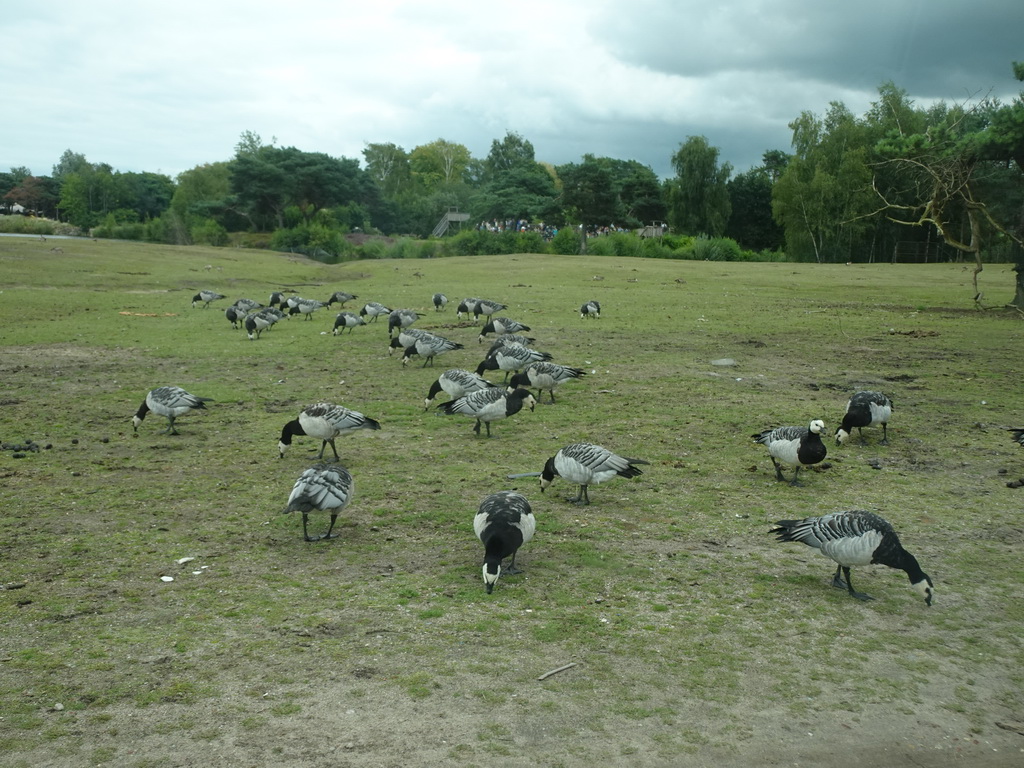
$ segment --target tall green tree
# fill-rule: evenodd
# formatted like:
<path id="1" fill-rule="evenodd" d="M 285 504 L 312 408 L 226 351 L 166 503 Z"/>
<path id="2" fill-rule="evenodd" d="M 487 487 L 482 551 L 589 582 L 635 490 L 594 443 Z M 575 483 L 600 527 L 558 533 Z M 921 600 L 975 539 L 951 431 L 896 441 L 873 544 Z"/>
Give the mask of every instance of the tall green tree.
<path id="1" fill-rule="evenodd" d="M 731 211 L 727 184 L 733 167 L 728 162 L 718 165 L 719 149 L 710 145 L 705 136 L 690 136 L 672 156 L 672 164 L 677 176 L 668 182 L 668 219 L 675 230 L 688 234 L 717 237 L 724 234 Z"/>
<path id="2" fill-rule="evenodd" d="M 385 199 L 394 199 L 400 190 L 407 187 L 411 178 L 409 155 L 403 148 L 392 143 L 368 143 L 363 150 L 367 173 L 377 185 Z"/>
<path id="3" fill-rule="evenodd" d="M 782 247 L 784 242 L 784 232 L 774 219 L 772 213 L 772 191 L 774 179 L 781 175 L 789 156 L 777 151 L 764 152 L 762 165 L 733 177 L 727 184 L 731 206 L 731 212 L 725 234 L 745 248 L 752 250 L 774 250 Z"/>
<path id="4" fill-rule="evenodd" d="M 465 173 L 470 164 L 471 154 L 464 145 L 442 139 L 438 139 L 427 144 L 418 146 L 410 152 L 410 167 L 414 178 L 429 192 L 463 183 Z"/>
<path id="5" fill-rule="evenodd" d="M 860 238 L 869 226 L 864 217 L 874 206 L 870 188 L 869 154 L 863 127 L 841 102 L 832 102 L 824 118 L 805 111 L 792 123 L 794 155 L 773 189 L 773 216 L 785 228 L 787 256 L 821 262 L 851 261 L 861 242 Z"/>
<path id="6" fill-rule="evenodd" d="M 535 221 L 546 221 L 557 212 L 556 199 L 558 195 L 554 177 L 548 168 L 535 160 L 533 144 L 518 134 L 510 131 L 501 141 L 493 140 L 489 154 L 481 165 L 480 178 L 469 200 L 471 213 L 476 220 L 502 220 L 511 219 Z"/>

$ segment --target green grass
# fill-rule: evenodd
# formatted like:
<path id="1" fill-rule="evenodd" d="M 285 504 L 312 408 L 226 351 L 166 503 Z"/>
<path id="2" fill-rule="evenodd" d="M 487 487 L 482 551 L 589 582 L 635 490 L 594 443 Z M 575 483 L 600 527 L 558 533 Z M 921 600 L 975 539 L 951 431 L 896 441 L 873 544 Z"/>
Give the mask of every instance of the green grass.
<path id="1" fill-rule="evenodd" d="M 1024 474 L 1024 455 L 1002 428 L 1023 422 L 1020 315 L 972 309 L 970 273 L 961 266 L 738 264 L 524 256 L 323 264 L 272 253 L 68 240 L 58 254 L 32 238 L 0 238 L 0 443 L 32 439 L 52 447 L 19 459 L 0 451 L 0 566 L 0 739 L 12 764 L 34 764 L 57 745 L 69 762 L 144 764 L 169 728 L 200 756 L 227 730 L 289 757 L 274 728 L 313 728 L 328 706 L 339 727 L 391 716 L 391 738 L 416 740 L 409 713 L 444 711 L 452 735 L 433 754 L 475 760 L 524 753 L 550 765 L 636 754 L 664 756 L 710 747 L 738 751 L 757 734 L 748 717 L 768 704 L 779 724 L 831 717 L 835 710 L 905 723 L 956 716 L 988 740 L 1007 737 L 992 724 L 1024 706 L 1020 685 L 1005 674 L 1021 665 L 1020 492 L 1004 484 Z M 474 325 L 453 315 L 458 298 L 473 295 L 501 300 L 557 362 L 583 367 L 589 375 L 558 390 L 558 401 L 494 424 L 492 440 L 474 437 L 470 420 L 421 409 L 429 384 L 447 367 L 475 368 L 485 351 Z M 766 534 L 771 521 L 853 507 L 877 510 L 888 518 L 937 584 L 936 606 L 926 609 L 900 573 L 882 568 L 856 568 L 857 586 L 878 599 L 864 605 L 829 587 L 830 563 L 805 547 L 777 544 Z M 420 310 L 419 324 L 466 344 L 425 370 L 387 355 L 383 322 L 334 338 L 332 311 L 281 323 L 255 343 L 230 328 L 222 309 L 242 295 L 262 300 L 280 288 L 322 299 L 341 289 L 390 305 Z M 280 515 L 292 484 L 320 447 L 303 437 L 279 460 L 276 443 L 283 424 L 317 399 L 335 401 L 380 420 L 384 429 L 339 439 L 338 448 L 357 485 L 335 541 L 306 544 L 298 516 Z M 830 436 L 856 388 L 882 389 L 896 401 L 889 445 L 828 442 L 830 469 L 808 473 L 802 489 L 775 482 L 768 457 L 748 437 L 763 427 L 825 419 Z M 510 487 L 528 495 L 538 519 L 537 537 L 519 553 L 522 575 L 503 576 L 491 596 L 484 593 L 471 518 L 483 496 Z M 588 509 L 564 502 L 576 490 L 560 480 L 542 495 L 533 478 L 509 480 L 507 474 L 538 471 L 559 446 L 586 439 L 652 462 L 641 478 L 593 487 Z M 161 419 L 150 415 L 134 437 L 130 420 L 147 390 L 170 383 L 216 400 L 207 410 L 178 419 L 179 436 L 163 436 Z M 990 266 L 981 277 L 987 297 L 1012 298 L 1010 270 Z M 229 295 L 208 310 L 190 308 L 191 295 L 205 286 Z M 561 740 L 532 749 L 524 735 L 542 724 Z M 589 298 L 602 301 L 602 320 L 581 320 L 576 308 Z M 433 313 L 429 297 L 440 289 L 453 301 L 446 313 Z M 537 676 L 571 661 L 578 666 L 539 683 Z M 141 750 L 126 763 L 125 732 Z"/>

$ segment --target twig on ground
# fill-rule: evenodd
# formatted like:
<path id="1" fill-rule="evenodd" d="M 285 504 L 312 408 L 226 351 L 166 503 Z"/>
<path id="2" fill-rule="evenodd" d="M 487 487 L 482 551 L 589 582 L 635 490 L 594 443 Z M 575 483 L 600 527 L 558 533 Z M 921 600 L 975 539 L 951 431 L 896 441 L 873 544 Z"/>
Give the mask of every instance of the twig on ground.
<path id="1" fill-rule="evenodd" d="M 567 670 L 576 666 L 577 666 L 577 662 L 572 662 L 547 672 L 543 674 L 537 678 L 538 681 L 542 681 L 554 675 Z"/>

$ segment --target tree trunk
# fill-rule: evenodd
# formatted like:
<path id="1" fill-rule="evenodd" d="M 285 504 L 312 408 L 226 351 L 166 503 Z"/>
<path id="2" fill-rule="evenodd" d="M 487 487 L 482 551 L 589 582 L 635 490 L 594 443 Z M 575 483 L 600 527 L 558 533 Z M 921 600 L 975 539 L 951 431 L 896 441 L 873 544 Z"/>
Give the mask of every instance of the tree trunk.
<path id="1" fill-rule="evenodd" d="M 1024 259 L 1024 254 L 1021 254 L 1014 269 L 1016 276 L 1015 285 L 1016 283 L 1015 297 L 1008 305 L 1024 312 Z"/>

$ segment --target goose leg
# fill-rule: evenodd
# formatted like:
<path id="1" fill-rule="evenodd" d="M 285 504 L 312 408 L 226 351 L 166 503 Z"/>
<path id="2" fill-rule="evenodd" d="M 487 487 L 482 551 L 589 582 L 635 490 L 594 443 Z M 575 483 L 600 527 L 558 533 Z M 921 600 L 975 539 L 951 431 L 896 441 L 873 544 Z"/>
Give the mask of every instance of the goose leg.
<path id="1" fill-rule="evenodd" d="M 792 480 L 790 483 L 791 486 L 798 486 L 803 485 L 798 481 L 798 476 L 800 469 L 798 465 L 794 471 L 794 475 Z"/>
<path id="2" fill-rule="evenodd" d="M 784 477 L 779 464 L 774 457 L 775 456 L 770 456 L 774 466 L 776 472 L 776 476 L 778 481 L 784 481 Z"/>
<path id="3" fill-rule="evenodd" d="M 330 445 L 334 454 L 335 461 L 340 461 L 340 457 L 336 449 L 335 442 L 333 438 L 325 442 Z"/>
<path id="4" fill-rule="evenodd" d="M 176 429 L 174 425 L 175 417 L 173 416 L 168 416 L 169 425 L 165 433 L 171 435 L 178 435 L 180 434 Z"/>
<path id="5" fill-rule="evenodd" d="M 850 595 L 855 598 L 864 601 L 869 601 L 875 599 L 869 595 L 855 591 L 852 585 L 852 581 L 850 577 L 850 567 L 841 567 L 845 576 L 847 589 Z"/>
<path id="6" fill-rule="evenodd" d="M 883 422 L 882 426 L 883 430 L 883 438 L 880 444 L 888 445 L 887 434 L 887 424 Z"/>
<path id="7" fill-rule="evenodd" d="M 333 528 L 335 524 L 338 514 L 333 512 L 330 517 L 330 522 L 329 527 L 327 532 L 320 537 L 322 539 L 329 539 L 336 538 L 338 534 L 332 534 Z"/>
<path id="8" fill-rule="evenodd" d="M 832 585 L 834 588 L 846 590 L 847 588 L 847 583 L 841 577 L 842 566 L 838 566 L 832 580 Z"/>
<path id="9" fill-rule="evenodd" d="M 516 553 L 513 552 L 511 562 L 507 569 L 503 569 L 503 572 L 509 574 L 519 574 L 523 572 L 522 569 L 516 568 L 515 563 Z"/>

